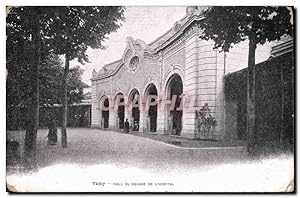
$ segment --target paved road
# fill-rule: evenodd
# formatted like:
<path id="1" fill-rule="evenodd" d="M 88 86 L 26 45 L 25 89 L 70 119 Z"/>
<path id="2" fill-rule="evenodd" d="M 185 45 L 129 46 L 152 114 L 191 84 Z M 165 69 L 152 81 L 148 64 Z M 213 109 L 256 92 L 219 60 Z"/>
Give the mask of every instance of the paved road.
<path id="1" fill-rule="evenodd" d="M 60 145 L 48 146 L 45 140 L 47 130 L 40 130 L 38 134 L 38 156 L 40 169 L 36 174 L 27 176 L 9 175 L 8 182 L 18 188 L 19 191 L 117 191 L 189 191 L 241 191 L 265 191 L 284 190 L 292 175 L 293 159 L 270 159 L 259 162 L 242 161 L 242 164 L 235 161 L 244 158 L 244 153 L 236 149 L 220 149 L 216 150 L 208 149 L 198 149 L 194 150 L 176 147 L 152 140 L 127 134 L 91 129 L 68 129 L 68 149 L 62 149 Z M 25 133 L 15 132 L 9 132 L 7 137 L 22 141 Z M 142 184 L 146 182 L 152 182 L 154 186 L 134 186 L 135 182 Z M 106 186 L 96 185 L 92 182 L 106 182 Z M 156 186 L 156 183 L 164 183 L 172 186 Z M 126 181 L 130 183 L 130 187 L 125 186 Z M 218 164 L 225 161 L 225 164 Z"/>
<path id="2" fill-rule="evenodd" d="M 41 167 L 56 163 L 68 163 L 84 165 L 97 164 L 113 164 L 126 167 L 130 166 L 142 168 L 148 168 L 151 170 L 172 170 L 176 169 L 201 166 L 226 160 L 226 161 L 245 157 L 245 153 L 238 149 L 191 149 L 181 148 L 146 138 L 134 136 L 129 134 L 125 134 L 108 131 L 104 131 L 97 129 L 91 129 L 73 128 L 68 130 L 68 149 L 62 149 L 59 144 L 55 146 L 51 146 L 47 145 L 45 138 L 47 134 L 47 130 L 40 130 L 38 133 L 38 150 L 39 164 Z M 17 139 L 23 139 L 24 133 L 17 135 Z M 60 138 L 60 129 L 59 131 L 59 140 Z M 17 133 L 14 133 L 15 139 Z"/>

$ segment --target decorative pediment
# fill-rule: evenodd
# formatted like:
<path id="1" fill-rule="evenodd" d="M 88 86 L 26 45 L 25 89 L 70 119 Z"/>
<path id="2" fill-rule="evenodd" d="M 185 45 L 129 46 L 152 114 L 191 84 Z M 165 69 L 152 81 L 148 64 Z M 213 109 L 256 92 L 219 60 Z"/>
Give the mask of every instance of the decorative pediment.
<path id="1" fill-rule="evenodd" d="M 139 67 L 141 64 L 145 47 L 146 47 L 146 43 L 145 45 L 144 41 L 137 39 L 135 40 L 131 37 L 127 37 L 127 46 L 124 52 L 123 56 L 122 61 L 127 69 L 131 72 L 136 72 Z"/>
<path id="2" fill-rule="evenodd" d="M 94 68 L 92 72 L 92 77 L 97 77 L 98 74 Z"/>
<path id="3" fill-rule="evenodd" d="M 101 68 L 101 70 L 97 73 L 93 70 L 93 79 L 99 79 L 106 78 L 110 76 L 117 78 L 121 75 L 126 71 L 133 73 L 137 72 L 141 68 L 140 66 L 150 63 L 151 64 L 160 64 L 159 62 L 161 57 L 159 53 L 163 51 L 164 52 L 170 51 L 174 48 L 179 45 L 183 45 L 186 39 L 195 32 L 201 34 L 201 29 L 198 22 L 203 19 L 203 13 L 211 7 L 205 6 L 188 6 L 186 10 L 186 16 L 174 23 L 173 27 L 164 34 L 154 41 L 147 45 L 142 40 L 131 37 L 130 36 L 126 38 L 127 45 L 122 55 L 122 58 L 114 62 L 108 64 Z M 192 22 L 197 21 L 197 24 Z"/>
<path id="4" fill-rule="evenodd" d="M 209 9 L 209 6 L 188 6 L 186 9 L 186 13 L 188 16 L 197 15 L 203 15 L 204 12 Z"/>

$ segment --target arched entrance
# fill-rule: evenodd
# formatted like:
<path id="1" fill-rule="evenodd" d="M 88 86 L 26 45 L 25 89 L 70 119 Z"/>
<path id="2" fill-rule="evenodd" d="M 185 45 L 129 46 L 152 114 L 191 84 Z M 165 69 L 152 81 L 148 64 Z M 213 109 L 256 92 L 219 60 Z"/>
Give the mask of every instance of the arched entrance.
<path id="1" fill-rule="evenodd" d="M 116 124 L 116 128 L 119 129 L 124 129 L 124 125 L 125 111 L 125 99 L 123 94 L 122 93 L 118 93 L 116 96 L 115 101 L 115 106 L 117 107 Z"/>
<path id="2" fill-rule="evenodd" d="M 146 110 L 146 115 L 147 131 L 154 132 L 156 132 L 157 124 L 157 104 L 153 105 L 149 105 L 147 111 L 148 109 L 148 113 Z M 156 100 L 152 97 L 157 97 L 158 93 L 157 92 L 156 86 L 152 83 L 151 83 L 146 90 L 146 95 L 147 103 L 154 103 L 155 101 Z"/>
<path id="3" fill-rule="evenodd" d="M 181 135 L 182 125 L 182 113 L 183 115 L 182 109 L 179 109 L 181 101 L 180 95 L 181 96 L 183 92 L 183 83 L 181 77 L 177 74 L 173 74 L 170 78 L 168 83 L 167 84 L 167 95 L 169 100 L 173 100 L 171 99 L 176 96 L 175 105 L 171 105 L 169 106 L 168 117 L 168 133 L 172 135 Z"/>
<path id="4" fill-rule="evenodd" d="M 101 124 L 101 128 L 109 128 L 109 99 L 105 96 L 102 106 L 101 110 L 102 112 Z"/>
<path id="5" fill-rule="evenodd" d="M 133 89 L 130 94 L 129 97 L 129 105 L 130 103 L 129 110 L 129 117 L 130 125 L 132 126 L 132 130 L 135 131 L 139 131 L 140 121 L 140 113 L 139 104 L 140 106 L 139 100 L 140 102 L 139 96 L 140 98 L 139 92 L 135 89 Z"/>

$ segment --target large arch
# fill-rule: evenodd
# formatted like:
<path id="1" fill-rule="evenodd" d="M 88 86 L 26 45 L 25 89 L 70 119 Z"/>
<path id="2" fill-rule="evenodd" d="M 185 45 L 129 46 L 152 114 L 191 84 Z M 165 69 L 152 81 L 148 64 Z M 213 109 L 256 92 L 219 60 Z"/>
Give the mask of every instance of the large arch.
<path id="1" fill-rule="evenodd" d="M 140 123 L 140 96 L 139 92 L 136 88 L 132 88 L 134 89 L 131 89 L 128 95 L 128 106 L 129 104 L 128 113 L 129 121 L 133 131 L 139 131 Z"/>
<path id="2" fill-rule="evenodd" d="M 147 90 L 149 86 L 149 85 L 154 84 L 156 88 L 157 88 L 161 87 L 159 86 L 159 82 L 157 78 L 153 76 L 150 76 L 145 80 L 141 94 L 142 93 L 144 97 L 147 93 Z M 157 90 L 159 90 L 158 88 Z"/>
<path id="3" fill-rule="evenodd" d="M 125 113 L 125 97 L 123 93 L 122 92 L 118 92 L 115 96 L 114 101 L 114 106 L 116 113 L 116 129 L 124 129 Z"/>
<path id="4" fill-rule="evenodd" d="M 168 83 L 172 75 L 173 76 L 175 74 L 179 75 L 181 78 L 183 82 L 184 78 L 184 70 L 182 66 L 178 64 L 172 64 L 170 68 L 168 70 L 164 76 L 165 76 L 163 80 L 164 84 L 163 83 L 163 87 L 166 91 L 167 85 Z"/>
<path id="5" fill-rule="evenodd" d="M 106 95 L 102 95 L 99 100 L 99 113 L 100 117 L 99 115 L 100 123 L 100 128 L 105 129 L 109 128 L 109 113 L 110 103 L 109 99 Z"/>
<path id="6" fill-rule="evenodd" d="M 182 120 L 183 112 L 181 108 L 179 108 L 181 104 L 181 96 L 183 93 L 183 83 L 182 78 L 179 74 L 175 73 L 174 72 L 169 78 L 166 84 L 165 90 L 165 94 L 167 95 L 168 100 L 174 101 L 172 99 L 174 96 L 175 100 L 175 104 L 173 105 L 169 105 L 166 112 L 167 122 L 167 128 L 168 134 L 173 135 L 181 135 L 182 127 Z"/>
<path id="7" fill-rule="evenodd" d="M 147 87 L 145 91 L 145 99 L 146 104 L 145 108 L 146 124 L 146 131 L 151 132 L 156 132 L 157 128 L 157 118 L 158 106 L 157 104 L 153 105 L 150 104 L 156 100 L 150 96 L 158 97 L 158 92 L 157 88 L 154 83 L 150 83 Z"/>

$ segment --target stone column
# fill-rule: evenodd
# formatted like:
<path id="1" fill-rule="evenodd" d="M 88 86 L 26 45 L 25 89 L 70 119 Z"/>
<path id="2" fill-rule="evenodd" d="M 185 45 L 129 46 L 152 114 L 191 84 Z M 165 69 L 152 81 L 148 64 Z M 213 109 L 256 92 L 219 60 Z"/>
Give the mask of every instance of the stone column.
<path id="1" fill-rule="evenodd" d="M 142 102 L 142 98 L 140 98 L 140 113 L 139 128 L 139 132 L 144 132 L 145 130 L 146 125 L 145 116 L 145 103 Z M 141 95 L 140 97 L 142 97 Z"/>
<path id="2" fill-rule="evenodd" d="M 132 115 L 129 113 L 129 106 L 130 105 L 126 104 L 124 106 L 124 122 L 125 122 L 127 118 L 130 124 L 130 122 L 131 118 L 128 116 Z"/>
<path id="3" fill-rule="evenodd" d="M 102 129 L 103 127 L 103 120 L 102 122 L 103 118 L 102 115 L 102 111 L 99 107 L 98 109 L 99 115 L 98 113 L 99 117 L 99 128 Z"/>
<path id="4" fill-rule="evenodd" d="M 127 117 L 129 123 L 132 128 L 133 126 L 134 122 L 133 124 L 132 110 L 132 106 L 131 105 L 127 107 L 127 115 L 125 115 L 125 121 Z"/>
<path id="5" fill-rule="evenodd" d="M 114 108 L 110 108 L 109 115 L 109 127 L 111 130 L 115 130 L 116 128 L 116 112 Z"/>
<path id="6" fill-rule="evenodd" d="M 100 127 L 99 109 L 98 105 L 97 96 L 97 89 L 96 84 L 97 84 L 95 80 L 93 80 L 92 83 L 91 91 L 92 95 L 92 99 L 91 116 L 91 127 L 98 127 L 96 128 Z"/>
<path id="7" fill-rule="evenodd" d="M 188 138 L 195 138 L 196 126 L 196 115 L 195 110 L 198 108 L 196 103 L 198 96 L 198 85 L 197 87 L 198 79 L 198 50 L 199 36 L 198 32 L 194 30 L 191 35 L 187 37 L 185 44 L 185 74 L 183 82 L 183 91 L 185 99 L 189 101 L 188 104 L 189 108 L 183 108 L 182 129 L 181 136 Z"/>
<path id="8" fill-rule="evenodd" d="M 166 120 L 166 108 L 161 106 L 165 105 L 160 98 L 158 105 L 157 112 L 157 133 L 160 134 L 166 134 L 167 127 Z"/>

